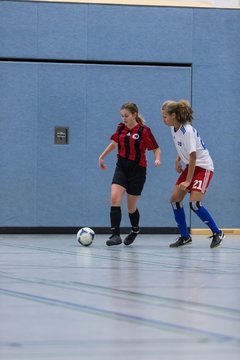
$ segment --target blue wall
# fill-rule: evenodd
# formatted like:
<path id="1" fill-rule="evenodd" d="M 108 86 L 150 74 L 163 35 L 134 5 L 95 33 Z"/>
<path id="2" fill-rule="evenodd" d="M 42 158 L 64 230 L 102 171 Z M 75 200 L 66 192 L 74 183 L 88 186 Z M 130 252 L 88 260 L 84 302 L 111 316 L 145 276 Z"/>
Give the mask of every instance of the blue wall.
<path id="1" fill-rule="evenodd" d="M 115 153 L 106 158 L 107 172 L 101 172 L 98 167 L 98 156 L 106 146 L 120 119 L 119 108 L 127 100 L 135 101 L 159 142 L 163 155 L 163 163 L 159 169 L 154 168 L 152 152 L 148 154 L 148 178 L 139 206 L 141 213 L 141 225 L 147 227 L 175 227 L 168 199 L 177 174 L 174 169 L 175 152 L 168 128 L 163 125 L 160 114 L 160 104 L 167 99 L 187 98 L 192 101 L 195 112 L 195 124 L 213 157 L 216 171 L 205 202 L 222 227 L 239 227 L 240 194 L 238 188 L 240 175 L 239 158 L 239 118 L 238 109 L 240 101 L 240 12 L 236 10 L 229 10 L 101 5 L 15 2 L 0 2 L 0 131 L 1 135 L 0 148 L 1 155 L 0 166 L 0 227 L 79 226 L 108 227 L 111 177 L 115 166 Z M 70 140 L 68 145 L 54 145 L 54 130 L 55 126 L 69 126 Z M 128 219 L 124 211 L 122 226 L 129 226 Z M 192 226 L 199 227 L 203 225 L 193 217 Z"/>

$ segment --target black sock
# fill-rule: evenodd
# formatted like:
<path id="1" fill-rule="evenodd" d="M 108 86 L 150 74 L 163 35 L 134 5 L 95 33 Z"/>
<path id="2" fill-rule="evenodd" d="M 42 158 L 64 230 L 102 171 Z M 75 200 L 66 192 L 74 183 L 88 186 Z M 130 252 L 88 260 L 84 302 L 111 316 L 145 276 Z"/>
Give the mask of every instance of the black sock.
<path id="1" fill-rule="evenodd" d="M 129 213 L 129 217 L 132 228 L 132 229 L 134 232 L 138 232 L 139 230 L 139 223 L 140 215 L 138 209 L 135 209 L 137 210 L 133 213 Z"/>
<path id="2" fill-rule="evenodd" d="M 110 212 L 111 230 L 113 234 L 115 234 L 120 235 L 120 231 L 121 215 L 121 207 L 119 206 L 111 206 Z"/>

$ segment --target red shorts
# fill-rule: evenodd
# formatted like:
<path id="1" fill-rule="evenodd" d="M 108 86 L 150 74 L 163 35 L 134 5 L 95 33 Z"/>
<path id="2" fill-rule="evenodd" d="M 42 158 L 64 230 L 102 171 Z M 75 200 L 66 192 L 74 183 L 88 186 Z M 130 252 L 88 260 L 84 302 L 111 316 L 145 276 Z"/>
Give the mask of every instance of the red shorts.
<path id="1" fill-rule="evenodd" d="M 192 181 L 188 188 L 188 192 L 195 191 L 200 192 L 204 194 L 206 191 L 213 176 L 213 171 L 209 170 L 196 166 L 195 169 Z M 188 169 L 188 164 L 186 167 L 179 177 L 176 182 L 176 185 L 178 185 L 186 180 Z"/>

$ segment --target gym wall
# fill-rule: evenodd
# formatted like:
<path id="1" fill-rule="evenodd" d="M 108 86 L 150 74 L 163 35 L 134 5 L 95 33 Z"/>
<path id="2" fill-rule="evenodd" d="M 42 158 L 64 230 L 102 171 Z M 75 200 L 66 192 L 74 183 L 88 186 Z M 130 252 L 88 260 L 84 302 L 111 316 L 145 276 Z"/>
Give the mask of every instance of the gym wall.
<path id="1" fill-rule="evenodd" d="M 107 172 L 102 172 L 98 167 L 98 157 L 110 141 L 110 137 L 121 120 L 119 113 L 120 106 L 127 101 L 134 101 L 159 142 L 162 152 L 162 166 L 156 170 L 152 153 L 148 153 L 148 176 L 142 197 L 139 203 L 142 227 L 166 231 L 175 229 L 169 197 L 177 176 L 174 167 L 176 154 L 169 129 L 163 124 L 160 113 L 161 103 L 167 99 L 185 98 L 192 102 L 195 116 L 194 124 L 209 149 L 215 164 L 215 174 L 204 202 L 222 228 L 239 228 L 240 195 L 238 188 L 240 175 L 239 154 L 240 53 L 240 10 L 108 5 L 92 4 L 3 1 L 0 5 L 0 94 L 0 149 L 1 153 L 0 168 L 0 229 L 4 232 L 19 228 L 72 228 L 84 226 L 106 229 L 109 225 L 110 185 L 116 161 L 116 153 L 106 157 Z M 68 144 L 55 144 L 55 131 L 65 127 L 68 132 Z M 185 202 L 189 225 L 200 228 L 203 224 L 195 217 L 190 218 L 187 201 Z M 123 210 L 123 227 L 129 226 L 128 216 Z"/>

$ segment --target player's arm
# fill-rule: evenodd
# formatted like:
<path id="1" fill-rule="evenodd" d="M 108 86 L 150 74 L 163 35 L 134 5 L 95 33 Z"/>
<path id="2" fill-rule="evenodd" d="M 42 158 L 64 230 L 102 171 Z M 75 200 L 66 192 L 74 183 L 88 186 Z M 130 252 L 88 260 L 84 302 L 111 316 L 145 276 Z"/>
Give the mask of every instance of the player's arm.
<path id="1" fill-rule="evenodd" d="M 114 141 L 112 141 L 106 148 L 103 152 L 99 157 L 98 162 L 101 169 L 104 170 L 106 169 L 106 165 L 104 163 L 104 158 L 110 153 L 114 150 L 116 149 L 117 145 L 118 144 Z"/>
<path id="2" fill-rule="evenodd" d="M 155 159 L 154 164 L 156 167 L 160 166 L 161 162 L 161 151 L 159 146 L 150 128 L 146 127 L 144 127 L 144 135 L 143 142 L 144 142 L 147 149 L 153 151 Z"/>
<path id="3" fill-rule="evenodd" d="M 180 189 L 184 192 L 191 183 L 195 169 L 196 161 L 196 153 L 194 150 L 189 156 L 188 172 L 187 175 L 186 180 L 180 184 L 179 185 Z"/>
<path id="4" fill-rule="evenodd" d="M 153 150 L 153 151 L 155 159 L 154 165 L 157 167 L 159 167 L 161 163 L 161 151 L 159 147 Z"/>
<path id="5" fill-rule="evenodd" d="M 181 160 L 180 156 L 177 156 L 175 163 L 175 167 L 177 172 L 180 173 L 183 171 L 182 167 Z"/>

